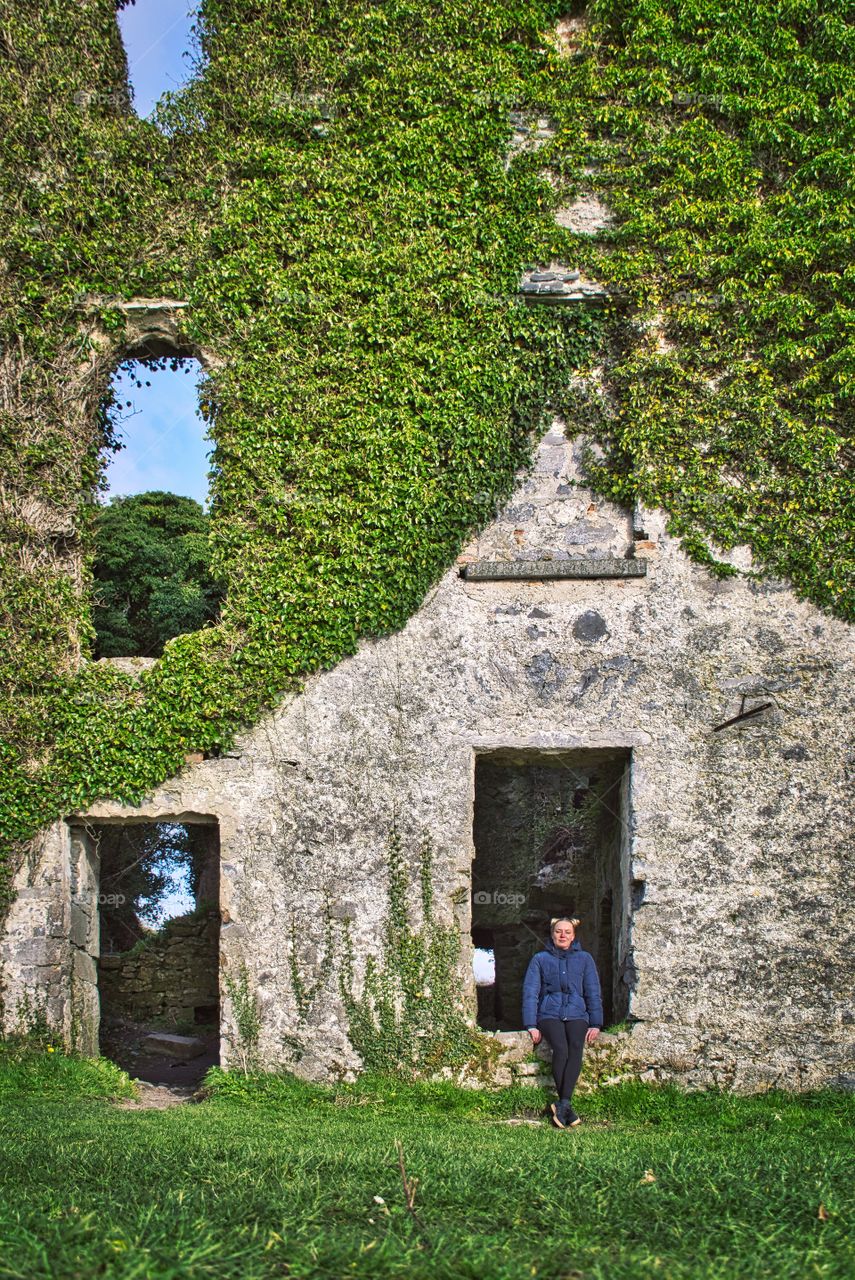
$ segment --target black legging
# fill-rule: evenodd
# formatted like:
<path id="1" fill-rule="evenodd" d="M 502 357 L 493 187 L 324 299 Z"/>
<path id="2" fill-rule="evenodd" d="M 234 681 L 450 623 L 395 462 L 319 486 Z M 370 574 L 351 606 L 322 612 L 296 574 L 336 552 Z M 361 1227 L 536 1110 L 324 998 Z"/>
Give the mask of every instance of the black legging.
<path id="1" fill-rule="evenodd" d="M 552 1073 L 559 1099 L 571 1099 L 581 1068 L 586 1033 L 589 1025 L 586 1019 L 570 1019 L 566 1021 L 552 1018 L 538 1020 L 537 1025 L 552 1048 Z"/>

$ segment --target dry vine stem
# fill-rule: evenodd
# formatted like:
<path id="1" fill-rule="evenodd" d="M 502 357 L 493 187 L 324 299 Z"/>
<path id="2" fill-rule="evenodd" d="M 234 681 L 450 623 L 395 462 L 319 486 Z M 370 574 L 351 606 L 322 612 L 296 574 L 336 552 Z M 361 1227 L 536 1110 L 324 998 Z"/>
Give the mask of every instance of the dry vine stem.
<path id="1" fill-rule="evenodd" d="M 433 1247 L 424 1225 L 415 1210 L 415 1202 L 416 1188 L 419 1181 L 418 1177 L 408 1178 L 406 1174 L 402 1144 L 396 1137 L 395 1144 L 398 1155 L 398 1161 L 407 1209 L 416 1224 L 419 1231 L 429 1247 Z"/>

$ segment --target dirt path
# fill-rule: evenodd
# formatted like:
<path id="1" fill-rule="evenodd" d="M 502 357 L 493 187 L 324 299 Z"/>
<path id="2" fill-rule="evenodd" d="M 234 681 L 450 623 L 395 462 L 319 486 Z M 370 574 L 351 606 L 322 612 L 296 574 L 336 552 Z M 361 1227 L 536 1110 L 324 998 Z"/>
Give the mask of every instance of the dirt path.
<path id="1" fill-rule="evenodd" d="M 196 1087 L 192 1085 L 159 1085 L 137 1080 L 136 1083 L 139 1095 L 137 1099 L 124 1098 L 115 1103 L 121 1109 L 137 1110 L 154 1109 L 164 1109 L 190 1102 L 196 1092 Z"/>

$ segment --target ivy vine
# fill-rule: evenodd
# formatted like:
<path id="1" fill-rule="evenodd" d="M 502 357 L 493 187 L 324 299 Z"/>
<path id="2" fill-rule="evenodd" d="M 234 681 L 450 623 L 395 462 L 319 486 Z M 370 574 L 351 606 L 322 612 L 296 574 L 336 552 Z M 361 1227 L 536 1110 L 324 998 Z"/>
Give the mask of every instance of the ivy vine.
<path id="1" fill-rule="evenodd" d="M 348 1020 L 348 1036 L 366 1071 L 410 1078 L 427 1078 L 443 1070 L 466 1071 L 487 1080 L 501 1047 L 474 1026 L 466 1014 L 459 982 L 460 931 L 454 925 L 442 925 L 435 919 L 433 885 L 433 851 L 428 837 L 423 841 L 419 857 L 419 873 L 422 925 L 417 929 L 410 920 L 411 877 L 397 833 L 393 832 L 388 847 L 388 897 L 379 958 L 368 954 L 360 995 L 354 993 L 354 948 L 350 922 L 345 922 L 342 957 L 338 974 L 339 990 Z"/>
<path id="2" fill-rule="evenodd" d="M 607 394 L 585 405 L 606 457 L 590 466 L 592 483 L 614 500 L 664 506 L 690 554 L 714 564 L 735 543 L 748 542 L 763 569 L 788 576 L 800 594 L 851 619 L 853 280 L 845 250 L 852 213 L 852 27 L 845 0 L 595 0 L 574 48 L 559 48 L 550 35 L 564 7 L 544 0 L 374 0 L 327 5 L 316 0 L 202 0 L 198 20 L 201 66 L 188 87 L 161 100 L 154 123 L 131 111 L 114 0 L 4 6 L 0 106 L 3 197 L 0 448 L 2 474 L 0 596 L 0 906 L 8 904 L 14 866 L 46 823 L 104 797 L 134 804 L 182 767 L 187 752 L 218 752 L 307 675 L 353 652 L 360 639 L 401 628 L 466 539 L 510 493 L 538 432 L 555 409 L 576 422 L 578 374 L 598 362 Z M 218 624 L 170 640 L 157 664 L 138 678 L 92 660 L 92 528 L 109 429 L 103 407 L 112 370 L 128 353 L 121 298 L 180 297 L 185 347 L 213 355 L 201 399 L 213 442 L 211 539 L 215 573 L 228 589 Z M 520 306 L 515 295 L 521 271 L 558 257 L 607 282 L 621 303 L 596 316 Z M 614 212 L 614 228 L 595 241 L 554 225 L 555 206 L 592 187 Z M 510 106 L 551 116 L 558 130 L 548 146 L 506 162 Z M 110 346 L 92 344 L 96 319 Z"/>

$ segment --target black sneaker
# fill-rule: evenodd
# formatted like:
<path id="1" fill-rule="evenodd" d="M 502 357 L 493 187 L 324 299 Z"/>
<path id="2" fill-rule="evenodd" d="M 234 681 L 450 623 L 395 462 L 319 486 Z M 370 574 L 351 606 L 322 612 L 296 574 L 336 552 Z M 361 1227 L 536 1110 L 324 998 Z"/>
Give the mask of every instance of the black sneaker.
<path id="1" fill-rule="evenodd" d="M 565 1121 L 565 1127 L 574 1127 L 582 1123 L 581 1119 L 575 1112 L 571 1106 L 569 1106 L 564 1117 Z"/>
<path id="2" fill-rule="evenodd" d="M 567 1127 L 567 1112 L 568 1104 L 560 1099 L 558 1102 L 553 1102 L 550 1106 L 553 1124 L 557 1127 L 563 1129 Z"/>

